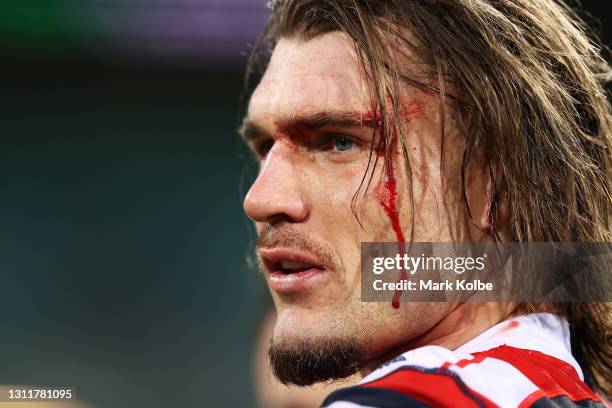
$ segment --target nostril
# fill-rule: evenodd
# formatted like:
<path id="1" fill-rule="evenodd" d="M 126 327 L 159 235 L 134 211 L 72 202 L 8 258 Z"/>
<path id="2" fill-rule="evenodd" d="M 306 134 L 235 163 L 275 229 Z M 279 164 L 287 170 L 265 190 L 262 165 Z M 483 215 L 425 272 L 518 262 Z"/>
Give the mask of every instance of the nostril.
<path id="1" fill-rule="evenodd" d="M 296 221 L 292 219 L 287 215 L 285 214 L 276 214 L 269 217 L 268 217 L 266 221 L 272 226 L 280 224 L 284 222 L 286 222 L 291 223 Z"/>

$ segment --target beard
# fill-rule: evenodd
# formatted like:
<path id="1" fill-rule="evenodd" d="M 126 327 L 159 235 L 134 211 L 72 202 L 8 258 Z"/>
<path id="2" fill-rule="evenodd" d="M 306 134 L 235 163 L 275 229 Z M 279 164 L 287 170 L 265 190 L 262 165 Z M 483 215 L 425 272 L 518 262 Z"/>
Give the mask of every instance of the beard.
<path id="1" fill-rule="evenodd" d="M 365 364 L 365 354 L 358 346 L 356 342 L 350 339 L 320 341 L 312 343 L 303 342 L 289 345 L 284 342 L 276 343 L 272 341 L 268 352 L 271 368 L 276 378 L 282 383 L 286 385 L 308 386 L 320 382 L 343 379 L 357 373 Z"/>
<path id="2" fill-rule="evenodd" d="M 335 338 L 328 335 L 318 339 L 285 340 L 271 341 L 268 353 L 271 368 L 274 375 L 282 383 L 286 385 L 308 386 L 320 382 L 343 379 L 352 375 L 359 371 L 365 364 L 365 351 L 353 337 Z M 300 229 L 289 223 L 285 223 L 281 227 L 273 228 L 267 223 L 258 234 L 257 248 L 270 248 L 279 246 L 304 250 L 314 254 L 328 272 L 341 270 L 342 263 L 330 246 L 323 243 L 304 233 Z M 333 327 L 332 332 L 345 333 L 347 328 Z M 261 271 L 265 271 L 265 267 L 258 258 Z"/>

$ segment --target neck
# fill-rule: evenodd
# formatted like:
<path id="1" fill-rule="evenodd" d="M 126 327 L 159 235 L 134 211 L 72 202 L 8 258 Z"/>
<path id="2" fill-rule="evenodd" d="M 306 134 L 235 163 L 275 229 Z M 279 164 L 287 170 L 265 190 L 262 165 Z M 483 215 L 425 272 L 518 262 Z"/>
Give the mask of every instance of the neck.
<path id="1" fill-rule="evenodd" d="M 489 328 L 507 319 L 515 314 L 517 304 L 509 302 L 468 302 L 460 304 L 431 328 L 419 336 L 396 348 L 369 360 L 360 374 L 364 377 L 374 370 L 383 363 L 407 351 L 429 345 L 436 345 L 452 350 L 456 349 L 474 338 Z"/>

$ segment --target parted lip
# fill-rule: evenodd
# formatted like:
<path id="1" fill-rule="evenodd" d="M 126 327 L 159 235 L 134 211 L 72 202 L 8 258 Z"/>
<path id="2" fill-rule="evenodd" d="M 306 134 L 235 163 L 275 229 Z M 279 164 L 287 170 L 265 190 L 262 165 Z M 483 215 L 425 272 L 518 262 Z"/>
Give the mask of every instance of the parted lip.
<path id="1" fill-rule="evenodd" d="M 270 273 L 281 270 L 281 263 L 287 261 L 301 263 L 310 266 L 311 268 L 326 269 L 326 267 L 318 257 L 310 252 L 291 248 L 281 247 L 275 247 L 271 248 L 261 248 L 257 250 L 268 273 Z"/>

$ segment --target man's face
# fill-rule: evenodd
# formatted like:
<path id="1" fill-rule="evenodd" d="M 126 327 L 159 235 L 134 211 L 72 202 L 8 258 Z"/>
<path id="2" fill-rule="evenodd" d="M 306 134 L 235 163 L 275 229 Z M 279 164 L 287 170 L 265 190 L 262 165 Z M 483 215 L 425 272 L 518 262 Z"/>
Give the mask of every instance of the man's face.
<path id="1" fill-rule="evenodd" d="M 450 310 L 448 304 L 404 303 L 397 309 L 389 303 L 360 302 L 360 242 L 398 241 L 398 234 L 408 235 L 414 222 L 414 241 L 444 241 L 464 239 L 467 232 L 465 220 L 457 215 L 463 212 L 463 204 L 453 182 L 442 183 L 446 173 L 458 175 L 458 162 L 451 153 L 442 173 L 440 163 L 441 135 L 439 97 L 405 88 L 398 106 L 406 129 L 404 141 L 412 174 L 413 201 L 410 200 L 405 158 L 399 144 L 390 145 L 392 166 L 385 165 L 379 152 L 370 150 L 376 127 L 376 119 L 371 116 L 372 103 L 365 76 L 357 61 L 351 41 L 344 34 L 333 32 L 307 40 L 282 38 L 277 45 L 265 74 L 252 96 L 244 128 L 245 138 L 261 158 L 259 174 L 244 200 L 244 208 L 248 216 L 255 221 L 259 237 L 258 254 L 263 274 L 271 291 L 278 314 L 273 336 L 273 343 L 297 348 L 350 340 L 369 359 L 406 343 L 430 329 Z M 365 176 L 372 181 L 367 191 L 363 187 L 353 200 Z M 393 211 L 398 215 L 401 232 L 393 228 Z M 446 128 L 452 128 L 452 120 L 447 119 Z M 388 208 L 391 200 L 396 208 L 392 211 Z"/>

